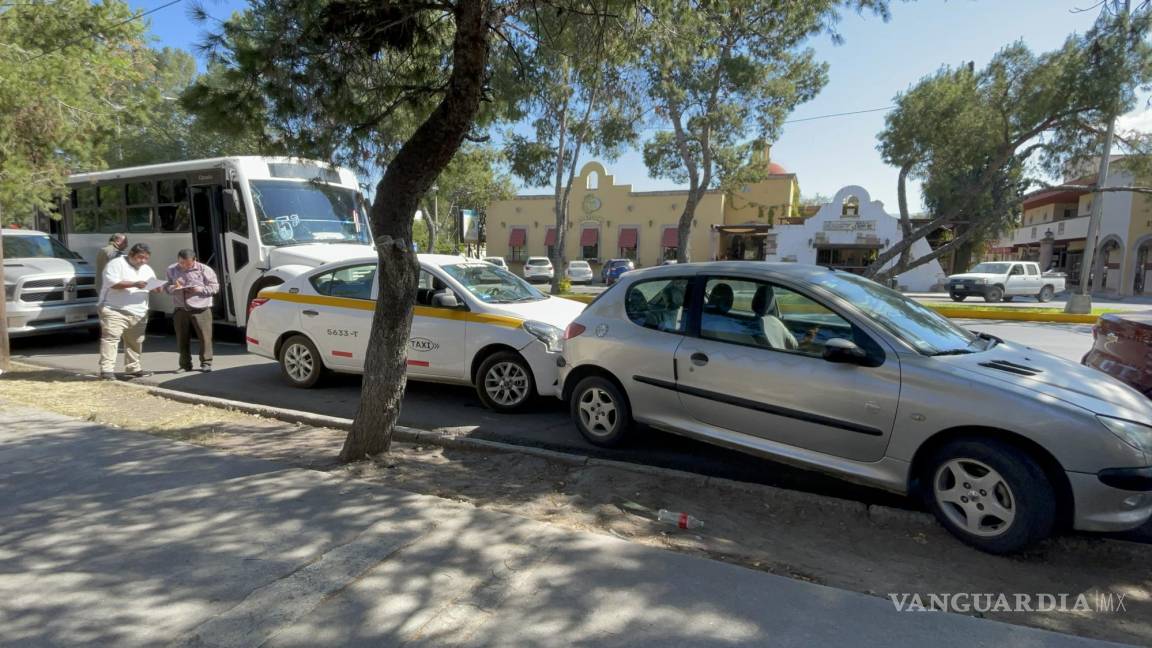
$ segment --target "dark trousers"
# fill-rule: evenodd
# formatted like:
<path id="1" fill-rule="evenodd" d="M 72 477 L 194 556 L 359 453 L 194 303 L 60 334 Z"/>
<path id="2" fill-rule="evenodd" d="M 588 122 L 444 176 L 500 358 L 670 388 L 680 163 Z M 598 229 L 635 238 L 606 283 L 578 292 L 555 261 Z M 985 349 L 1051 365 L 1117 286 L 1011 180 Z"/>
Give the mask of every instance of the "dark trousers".
<path id="1" fill-rule="evenodd" d="M 176 308 L 174 315 L 174 325 L 179 353 L 179 367 L 186 369 L 191 369 L 191 335 L 193 328 L 200 341 L 200 349 L 199 358 L 201 365 L 211 365 L 213 358 L 212 336 L 213 330 L 213 319 L 211 309 L 192 309 Z"/>

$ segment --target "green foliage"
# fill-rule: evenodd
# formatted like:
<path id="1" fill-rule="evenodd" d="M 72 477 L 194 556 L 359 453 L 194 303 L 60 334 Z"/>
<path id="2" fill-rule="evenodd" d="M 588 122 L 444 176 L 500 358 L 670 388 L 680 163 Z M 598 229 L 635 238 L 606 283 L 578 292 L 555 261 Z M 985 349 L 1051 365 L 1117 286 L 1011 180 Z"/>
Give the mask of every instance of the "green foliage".
<path id="1" fill-rule="evenodd" d="M 422 249 L 429 249 L 425 242 L 430 240 L 429 224 L 433 225 L 434 239 L 433 246 L 437 252 L 456 253 L 455 242 L 457 238 L 458 210 L 469 209 L 482 213 L 494 202 L 511 198 L 515 193 L 515 187 L 510 175 L 502 170 L 504 158 L 500 151 L 491 146 L 471 144 L 462 147 L 438 178 L 434 190 L 422 200 L 422 211 L 424 215 L 419 232 L 414 233 L 414 240 L 422 243 Z M 432 223 L 433 215 L 438 212 L 439 218 Z"/>
<path id="2" fill-rule="evenodd" d="M 132 9 L 120 0 L 92 3 L 85 0 L 31 0 L 27 2 L 0 4 L 0 209 L 6 221 L 27 218 L 36 209 L 51 209 L 69 173 L 100 168 L 105 164 L 103 153 L 118 124 L 136 120 L 142 111 L 141 96 L 135 92 L 149 71 L 149 52 L 142 42 L 144 27 L 140 21 L 131 21 Z"/>

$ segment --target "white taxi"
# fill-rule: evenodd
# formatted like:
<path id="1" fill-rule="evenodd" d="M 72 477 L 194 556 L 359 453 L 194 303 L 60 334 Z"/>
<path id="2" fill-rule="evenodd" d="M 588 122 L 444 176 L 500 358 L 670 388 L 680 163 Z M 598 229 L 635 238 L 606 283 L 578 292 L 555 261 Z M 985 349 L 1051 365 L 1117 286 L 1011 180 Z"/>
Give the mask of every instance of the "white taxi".
<path id="1" fill-rule="evenodd" d="M 512 411 L 527 405 L 535 395 L 555 395 L 557 386 L 557 361 L 561 356 L 565 328 L 583 309 L 585 304 L 547 295 L 504 269 L 482 261 L 452 256 L 418 254 L 421 270 L 407 357 L 409 379 L 475 385 L 482 403 L 495 411 Z M 276 287 L 263 290 L 250 304 L 246 335 L 249 352 L 277 360 L 288 383 L 298 387 L 314 387 L 326 371 L 361 373 L 363 369 L 378 288 L 375 255 L 329 263 Z"/>

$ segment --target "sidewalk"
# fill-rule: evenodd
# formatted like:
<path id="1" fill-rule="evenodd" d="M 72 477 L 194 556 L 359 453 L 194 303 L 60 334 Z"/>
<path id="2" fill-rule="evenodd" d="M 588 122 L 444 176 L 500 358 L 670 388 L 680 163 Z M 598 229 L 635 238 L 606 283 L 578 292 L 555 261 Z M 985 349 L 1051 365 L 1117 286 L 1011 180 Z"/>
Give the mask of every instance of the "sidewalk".
<path id="1" fill-rule="evenodd" d="M 5 645 L 364 646 L 420 645 L 561 646 L 753 645 L 952 646 L 1105 645 L 1097 642 L 969 617 L 939 613 L 898 613 L 889 601 L 629 543 L 608 536 L 575 532 L 446 500 L 223 453 L 0 403 L 0 607 L 0 634 Z"/>

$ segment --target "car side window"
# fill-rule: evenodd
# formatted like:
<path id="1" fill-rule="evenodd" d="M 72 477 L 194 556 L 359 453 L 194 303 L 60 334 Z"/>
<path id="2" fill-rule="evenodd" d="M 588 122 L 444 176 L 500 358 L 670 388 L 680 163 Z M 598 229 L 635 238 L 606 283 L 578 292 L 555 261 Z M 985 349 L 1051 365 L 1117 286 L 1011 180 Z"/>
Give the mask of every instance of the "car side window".
<path id="1" fill-rule="evenodd" d="M 642 327 L 672 333 L 683 333 L 687 324 L 687 298 L 689 283 L 689 278 L 670 278 L 637 282 L 629 287 L 625 297 L 625 308 L 628 318 L 634 323 Z"/>
<path id="2" fill-rule="evenodd" d="M 313 286 L 319 294 L 328 296 L 369 300 L 373 298 L 372 289 L 377 267 L 374 263 L 345 267 L 313 276 L 310 281 Z"/>
<path id="3" fill-rule="evenodd" d="M 1010 271 L 1009 276 L 1015 276 L 1024 274 L 1023 268 L 1019 265 L 1013 265 Z"/>
<path id="4" fill-rule="evenodd" d="M 434 301 L 437 294 L 451 294 L 456 296 L 458 302 L 461 301 L 459 296 L 453 290 L 449 288 L 445 282 L 425 270 L 421 270 L 418 283 L 416 304 L 423 306 L 445 308 L 447 307 L 439 305 Z"/>
<path id="5" fill-rule="evenodd" d="M 1039 276 L 1039 271 L 1037 267 L 1031 265 L 1027 267 L 1027 274 L 1030 276 Z"/>
<path id="6" fill-rule="evenodd" d="M 861 344 L 856 331 L 852 325 L 827 307 L 808 297 L 784 287 L 766 282 L 735 278 L 718 278 L 709 278 L 705 285 L 705 295 L 701 315 L 700 334 L 703 338 L 766 349 L 787 351 L 818 357 L 822 356 L 827 341 L 834 338 L 846 339 Z"/>

